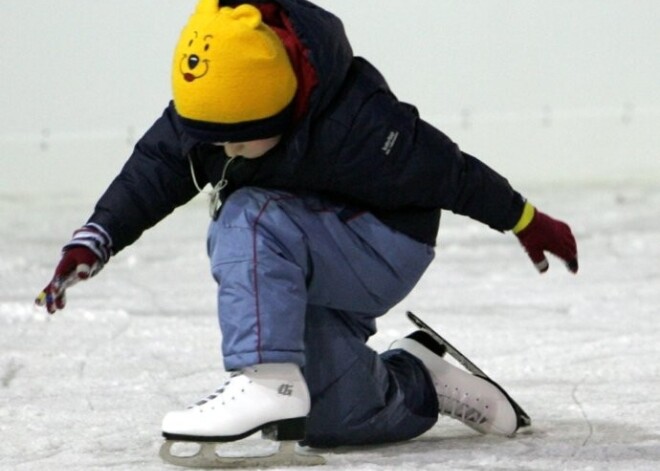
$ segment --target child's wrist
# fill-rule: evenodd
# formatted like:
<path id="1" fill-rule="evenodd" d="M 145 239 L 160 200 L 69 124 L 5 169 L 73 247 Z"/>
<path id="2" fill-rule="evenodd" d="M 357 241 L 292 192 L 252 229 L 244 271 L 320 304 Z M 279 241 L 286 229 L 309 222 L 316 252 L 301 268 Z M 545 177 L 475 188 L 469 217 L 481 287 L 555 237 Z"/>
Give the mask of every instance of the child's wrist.
<path id="1" fill-rule="evenodd" d="M 516 225 L 512 228 L 512 232 L 515 234 L 519 233 L 529 226 L 533 218 L 535 213 L 535 209 L 533 205 L 527 201 L 525 202 L 522 213 Z"/>

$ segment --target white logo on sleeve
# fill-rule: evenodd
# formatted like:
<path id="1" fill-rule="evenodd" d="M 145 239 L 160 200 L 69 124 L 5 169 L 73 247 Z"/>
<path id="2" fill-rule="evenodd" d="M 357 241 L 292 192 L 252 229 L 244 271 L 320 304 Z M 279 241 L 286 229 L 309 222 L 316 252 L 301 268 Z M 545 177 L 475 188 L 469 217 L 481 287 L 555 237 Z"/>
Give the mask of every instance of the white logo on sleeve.
<path id="1" fill-rule="evenodd" d="M 387 155 L 389 155 L 397 140 L 399 136 L 399 132 L 397 131 L 391 131 L 388 135 L 386 140 L 382 148 L 382 151 Z"/>

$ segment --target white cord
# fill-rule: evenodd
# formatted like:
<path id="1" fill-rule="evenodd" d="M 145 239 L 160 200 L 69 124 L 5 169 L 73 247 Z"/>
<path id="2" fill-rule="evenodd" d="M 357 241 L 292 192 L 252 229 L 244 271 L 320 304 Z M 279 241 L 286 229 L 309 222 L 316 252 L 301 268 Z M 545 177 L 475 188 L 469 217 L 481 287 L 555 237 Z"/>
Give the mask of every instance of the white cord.
<path id="1" fill-rule="evenodd" d="M 196 178 L 192 159 L 190 153 L 187 156 L 192 177 L 193 182 L 196 188 L 199 192 L 203 192 L 203 190 L 199 185 Z"/>
<path id="2" fill-rule="evenodd" d="M 220 191 L 226 187 L 228 183 L 226 176 L 227 171 L 229 166 L 235 157 L 228 157 L 228 159 L 224 165 L 221 177 L 217 184 L 213 187 L 212 191 L 205 193 L 210 196 L 209 207 L 209 213 L 211 218 L 215 218 L 217 213 L 219 210 L 222 203 L 220 199 Z M 200 193 L 204 192 L 197 180 L 195 175 L 194 166 L 191 155 L 189 153 L 187 156 L 189 163 L 191 173 L 193 182 L 196 188 Z"/>

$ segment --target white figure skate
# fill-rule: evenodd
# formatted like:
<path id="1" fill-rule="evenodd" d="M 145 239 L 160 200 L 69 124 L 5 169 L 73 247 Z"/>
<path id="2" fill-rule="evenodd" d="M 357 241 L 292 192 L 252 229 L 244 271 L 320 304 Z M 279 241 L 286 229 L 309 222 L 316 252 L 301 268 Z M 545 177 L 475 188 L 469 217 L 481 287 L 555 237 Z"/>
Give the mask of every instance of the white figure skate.
<path id="1" fill-rule="evenodd" d="M 521 427 L 530 425 L 531 421 L 527 415 L 508 395 L 504 390 L 464 357 L 436 333 L 420 320 L 410 313 L 411 320 L 423 329 L 393 343 L 391 348 L 404 350 L 421 360 L 432 377 L 438 398 L 440 414 L 456 419 L 480 433 L 487 433 L 511 436 Z M 445 352 L 467 363 L 478 372 L 474 374 L 454 366 L 442 357 Z"/>
<path id="2" fill-rule="evenodd" d="M 307 386 L 298 366 L 293 364 L 260 364 L 232 373 L 223 386 L 204 399 L 184 410 L 171 412 L 164 417 L 162 429 L 166 442 L 161 446 L 160 456 L 171 464 L 195 468 L 219 468 L 264 467 L 299 465 L 309 466 L 325 463 L 322 457 L 296 451 L 296 442 L 304 439 L 306 419 L 310 409 L 310 399 Z M 215 452 L 218 444 L 242 439 L 259 431 L 266 438 L 281 442 L 279 452 L 266 456 L 236 457 L 221 457 Z M 178 442 L 194 442 L 200 445 L 199 451 L 191 456 L 179 456 L 172 453 L 172 445 Z"/>

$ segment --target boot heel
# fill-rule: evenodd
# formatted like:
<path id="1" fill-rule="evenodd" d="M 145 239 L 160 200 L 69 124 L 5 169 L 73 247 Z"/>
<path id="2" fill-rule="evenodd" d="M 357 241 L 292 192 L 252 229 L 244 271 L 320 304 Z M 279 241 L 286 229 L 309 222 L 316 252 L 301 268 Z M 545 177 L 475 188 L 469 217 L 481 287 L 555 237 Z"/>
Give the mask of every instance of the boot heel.
<path id="1" fill-rule="evenodd" d="M 305 437 L 307 417 L 301 417 L 299 418 L 287 419 L 271 423 L 265 426 L 262 430 L 262 434 L 263 438 L 278 441 L 302 441 Z"/>

